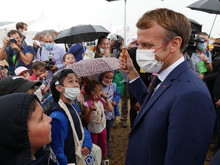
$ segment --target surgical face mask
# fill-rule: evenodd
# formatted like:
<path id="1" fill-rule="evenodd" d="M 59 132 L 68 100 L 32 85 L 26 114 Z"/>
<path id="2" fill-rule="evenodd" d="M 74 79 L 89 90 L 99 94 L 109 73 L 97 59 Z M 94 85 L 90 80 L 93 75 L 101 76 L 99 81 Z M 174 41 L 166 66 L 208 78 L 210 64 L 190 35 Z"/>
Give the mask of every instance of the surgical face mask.
<path id="1" fill-rule="evenodd" d="M 42 46 L 45 44 L 43 43 L 45 42 L 41 41 L 38 43 Z"/>
<path id="2" fill-rule="evenodd" d="M 47 50 L 52 50 L 54 45 L 53 43 L 45 43 L 45 46 Z"/>
<path id="3" fill-rule="evenodd" d="M 27 31 L 25 30 L 23 30 L 22 35 L 26 36 L 27 35 Z"/>
<path id="4" fill-rule="evenodd" d="M 106 51 L 105 49 L 101 48 L 99 48 L 100 52 L 104 54 Z"/>
<path id="5" fill-rule="evenodd" d="M 198 43 L 197 46 L 198 49 L 204 51 L 207 47 L 207 43 L 203 42 L 204 43 Z"/>
<path id="6" fill-rule="evenodd" d="M 136 60 L 138 64 L 145 72 L 150 73 L 158 73 L 161 68 L 163 64 L 162 62 L 158 62 L 155 58 L 155 49 L 142 49 L 144 50 L 137 49 L 136 56 Z"/>
<path id="7" fill-rule="evenodd" d="M 66 87 L 64 88 L 65 90 L 63 93 L 66 98 L 72 101 L 73 100 L 77 99 L 78 96 L 80 92 L 80 89 L 78 88 L 68 88 Z"/>
<path id="8" fill-rule="evenodd" d="M 102 81 L 102 84 L 107 87 L 108 86 L 112 83 L 110 83 L 106 84 L 105 81 Z"/>

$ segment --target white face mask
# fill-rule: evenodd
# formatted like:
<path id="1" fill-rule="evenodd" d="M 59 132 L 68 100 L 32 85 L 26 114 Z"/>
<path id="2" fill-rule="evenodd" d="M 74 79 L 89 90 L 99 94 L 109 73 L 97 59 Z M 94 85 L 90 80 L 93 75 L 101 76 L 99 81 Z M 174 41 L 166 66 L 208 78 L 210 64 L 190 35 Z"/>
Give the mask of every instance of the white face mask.
<path id="1" fill-rule="evenodd" d="M 102 81 L 102 84 L 106 86 L 108 86 L 112 83 L 106 84 L 105 81 Z"/>
<path id="2" fill-rule="evenodd" d="M 66 98 L 70 100 L 74 100 L 77 99 L 78 96 L 80 92 L 80 89 L 78 88 L 64 88 L 65 90 L 63 93 Z"/>
<path id="3" fill-rule="evenodd" d="M 138 64 L 145 72 L 150 73 L 158 73 L 161 68 L 163 64 L 164 63 L 158 62 L 155 58 L 155 49 L 142 49 L 144 50 L 137 49 L 136 54 L 136 60 Z"/>
<path id="4" fill-rule="evenodd" d="M 101 48 L 99 48 L 100 52 L 104 54 L 106 51 L 105 49 Z"/>
<path id="5" fill-rule="evenodd" d="M 23 30 L 22 35 L 26 36 L 27 35 L 27 31 L 25 30 Z"/>

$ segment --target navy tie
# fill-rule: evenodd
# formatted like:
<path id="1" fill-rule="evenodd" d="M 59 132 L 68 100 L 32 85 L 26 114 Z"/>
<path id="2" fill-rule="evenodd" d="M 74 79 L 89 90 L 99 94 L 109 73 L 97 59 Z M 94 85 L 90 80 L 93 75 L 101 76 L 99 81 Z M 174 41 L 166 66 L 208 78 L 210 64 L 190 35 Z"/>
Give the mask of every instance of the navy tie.
<path id="1" fill-rule="evenodd" d="M 149 90 L 149 92 L 150 98 L 151 96 L 154 92 L 156 90 L 154 90 L 161 81 L 160 80 L 158 77 L 159 76 L 154 76 L 152 82 L 152 84 Z"/>

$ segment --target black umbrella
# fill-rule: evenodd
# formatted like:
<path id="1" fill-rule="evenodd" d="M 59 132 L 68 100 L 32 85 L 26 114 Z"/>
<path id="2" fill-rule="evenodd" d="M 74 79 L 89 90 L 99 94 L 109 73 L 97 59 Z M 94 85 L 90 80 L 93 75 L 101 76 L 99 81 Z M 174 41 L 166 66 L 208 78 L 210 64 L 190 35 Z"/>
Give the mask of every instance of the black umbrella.
<path id="1" fill-rule="evenodd" d="M 90 25 L 82 25 L 74 26 L 68 29 L 63 30 L 58 33 L 54 40 L 57 43 L 64 43 L 69 44 L 80 43 L 84 42 L 93 41 L 102 36 L 107 36 L 110 32 L 103 27 L 104 26 L 96 25 L 92 25 L 88 24 Z"/>
<path id="2" fill-rule="evenodd" d="M 209 36 L 210 35 L 216 19 L 217 15 L 220 14 L 220 0 L 200 0 L 188 6 L 187 7 L 191 9 L 200 11 L 205 12 L 212 14 L 216 14 L 215 18 L 213 22 L 212 27 L 210 31 L 210 32 Z"/>
<path id="3" fill-rule="evenodd" d="M 188 6 L 188 8 L 195 10 L 201 11 L 213 14 L 220 14 L 220 1 L 218 0 L 200 0 Z"/>
<path id="4" fill-rule="evenodd" d="M 197 34 L 200 32 L 201 32 L 202 27 L 203 26 L 194 20 L 189 18 L 188 19 L 191 24 L 191 27 L 193 31 Z"/>

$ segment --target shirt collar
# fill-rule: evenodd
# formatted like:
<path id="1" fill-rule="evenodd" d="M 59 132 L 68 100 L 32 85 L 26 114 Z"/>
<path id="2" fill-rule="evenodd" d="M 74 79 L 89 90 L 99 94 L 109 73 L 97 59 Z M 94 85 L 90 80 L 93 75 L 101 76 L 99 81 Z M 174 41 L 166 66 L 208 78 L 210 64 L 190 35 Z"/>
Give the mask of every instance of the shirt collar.
<path id="1" fill-rule="evenodd" d="M 183 56 L 175 62 L 170 66 L 164 70 L 160 73 L 159 72 L 158 77 L 161 81 L 162 83 L 165 79 L 173 69 L 181 63 L 184 62 L 184 57 Z"/>

